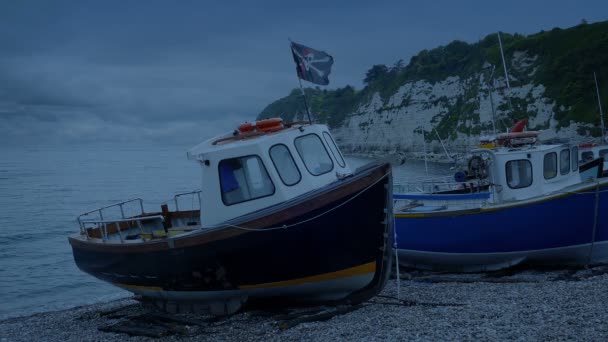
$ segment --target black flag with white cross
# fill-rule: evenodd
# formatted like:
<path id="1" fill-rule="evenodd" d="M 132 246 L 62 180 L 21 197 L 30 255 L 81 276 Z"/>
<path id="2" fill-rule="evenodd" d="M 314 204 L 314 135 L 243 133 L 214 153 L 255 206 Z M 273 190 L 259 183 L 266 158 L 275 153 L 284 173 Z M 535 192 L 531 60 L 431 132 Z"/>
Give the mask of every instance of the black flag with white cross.
<path id="1" fill-rule="evenodd" d="M 291 44 L 291 48 L 294 60 L 296 64 L 297 73 L 299 78 L 319 85 L 328 85 L 329 81 L 328 77 L 331 71 L 331 68 L 333 64 L 333 57 L 325 52 L 316 50 L 293 42 Z"/>

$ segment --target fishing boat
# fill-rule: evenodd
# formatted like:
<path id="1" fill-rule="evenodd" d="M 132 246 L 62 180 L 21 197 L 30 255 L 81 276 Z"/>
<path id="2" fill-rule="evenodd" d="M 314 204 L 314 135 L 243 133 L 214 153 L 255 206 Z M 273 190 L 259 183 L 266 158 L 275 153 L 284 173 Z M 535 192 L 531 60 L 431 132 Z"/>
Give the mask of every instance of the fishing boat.
<path id="1" fill-rule="evenodd" d="M 220 315 L 234 313 L 250 300 L 270 301 L 279 300 L 298 304 L 347 302 L 354 303 L 364 301 L 378 293 L 387 281 L 391 262 L 393 239 L 391 166 L 385 163 L 372 164 L 352 170 L 342 155 L 325 125 L 305 123 L 285 123 L 280 119 L 268 119 L 241 125 L 234 131 L 205 141 L 189 150 L 186 156 L 201 166 L 202 191 L 189 193 L 199 200 L 200 209 L 180 210 L 175 197 L 175 209 L 164 203 L 159 210 L 149 210 L 140 198 L 86 212 L 78 217 L 80 231 L 69 238 L 76 264 L 83 271 L 99 279 L 131 292 L 168 310 L 196 310 Z M 137 209 L 133 215 L 126 214 L 129 205 Z"/>
<path id="2" fill-rule="evenodd" d="M 604 124 L 601 99 L 598 82 L 597 81 L 596 73 L 594 71 L 594 78 L 596 89 L 596 93 L 598 101 L 598 105 L 600 121 L 601 136 L 601 140 L 599 144 L 596 142 L 586 142 L 579 144 L 579 158 L 582 163 L 588 163 L 598 159 L 602 158 L 604 162 L 603 167 L 604 173 L 600 176 L 608 177 L 608 137 L 606 134 L 606 129 Z"/>
<path id="3" fill-rule="evenodd" d="M 496 270 L 524 263 L 536 265 L 582 265 L 608 261 L 608 178 L 599 178 L 603 165 L 600 158 L 582 174 L 579 165 L 577 145 L 563 144 L 538 144 L 534 132 L 514 132 L 501 135 L 499 143 L 472 151 L 466 170 L 459 172 L 450 180 L 436 178 L 422 182 L 397 184 L 394 193 L 394 215 L 399 263 L 404 266 L 433 270 L 474 272 Z"/>

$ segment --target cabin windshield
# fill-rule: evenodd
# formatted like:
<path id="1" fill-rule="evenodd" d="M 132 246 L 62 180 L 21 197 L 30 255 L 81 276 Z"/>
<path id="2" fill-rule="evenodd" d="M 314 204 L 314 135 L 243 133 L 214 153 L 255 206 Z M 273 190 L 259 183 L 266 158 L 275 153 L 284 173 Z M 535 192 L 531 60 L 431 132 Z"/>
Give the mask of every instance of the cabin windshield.
<path id="1" fill-rule="evenodd" d="M 327 132 L 323 132 L 323 135 L 325 140 L 338 164 L 342 167 L 345 167 L 345 162 L 333 139 L 329 133 Z"/>
<path id="2" fill-rule="evenodd" d="M 219 171 L 220 185 L 222 200 L 225 205 L 231 205 L 255 199 L 272 195 L 275 191 L 275 187 L 271 180 L 261 159 L 257 156 L 246 156 L 242 157 L 222 160 L 219 164 Z"/>
<path id="3" fill-rule="evenodd" d="M 282 144 L 278 144 L 271 147 L 269 151 L 270 156 L 273 163 L 278 174 L 282 181 L 285 185 L 290 186 L 297 184 L 301 178 L 301 173 L 296 165 L 292 155 L 286 145 Z"/>
<path id="4" fill-rule="evenodd" d="M 307 170 L 313 175 L 317 176 L 329 172 L 333 169 L 333 163 L 326 149 L 318 135 L 313 133 L 296 138 L 294 142 L 297 151 L 304 163 Z"/>

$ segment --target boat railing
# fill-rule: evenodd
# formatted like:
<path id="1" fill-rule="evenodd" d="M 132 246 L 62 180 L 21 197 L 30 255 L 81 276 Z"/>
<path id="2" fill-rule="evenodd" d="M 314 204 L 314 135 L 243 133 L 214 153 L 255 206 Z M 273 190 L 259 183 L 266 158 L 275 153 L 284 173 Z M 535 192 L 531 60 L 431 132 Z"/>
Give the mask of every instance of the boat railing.
<path id="1" fill-rule="evenodd" d="M 120 223 L 127 222 L 129 223 L 136 222 L 137 225 L 141 233 L 144 233 L 143 226 L 142 228 L 141 222 L 145 220 L 159 220 L 164 223 L 164 215 L 153 215 L 151 216 L 147 216 L 135 217 L 119 219 L 103 220 L 91 219 L 79 220 L 81 231 L 85 233 L 89 237 L 87 224 L 95 225 L 95 228 L 100 228 L 101 232 L 101 236 L 103 240 L 107 240 L 108 236 L 108 225 L 114 224 L 121 243 L 124 243 L 124 240 L 120 226 Z"/>
<path id="2" fill-rule="evenodd" d="M 201 194 L 202 190 L 196 190 L 192 191 L 175 194 L 173 202 L 174 200 L 175 210 L 179 212 L 179 203 L 178 199 L 181 197 L 188 195 L 197 196 L 198 200 L 199 208 L 198 206 L 199 211 L 202 207 Z"/>
<path id="3" fill-rule="evenodd" d="M 106 206 L 80 214 L 77 218 L 80 228 L 81 232 L 86 233 L 85 224 L 83 223 L 90 223 L 95 220 L 83 220 L 83 217 L 89 216 L 91 214 L 96 213 L 98 218 L 98 224 L 103 224 L 105 230 L 107 231 L 107 223 L 114 222 L 118 221 L 114 219 L 110 220 L 104 220 L 104 211 L 114 208 L 119 208 L 122 221 L 126 219 L 125 214 L 125 205 L 131 203 L 139 202 L 140 215 L 144 215 L 143 199 L 139 198 L 134 198 Z"/>
<path id="4" fill-rule="evenodd" d="M 410 180 L 406 182 L 402 183 L 394 184 L 393 189 L 393 193 L 431 193 L 454 190 L 463 185 L 462 183 L 454 182 L 452 177 L 436 177 L 434 178 L 427 178 Z"/>

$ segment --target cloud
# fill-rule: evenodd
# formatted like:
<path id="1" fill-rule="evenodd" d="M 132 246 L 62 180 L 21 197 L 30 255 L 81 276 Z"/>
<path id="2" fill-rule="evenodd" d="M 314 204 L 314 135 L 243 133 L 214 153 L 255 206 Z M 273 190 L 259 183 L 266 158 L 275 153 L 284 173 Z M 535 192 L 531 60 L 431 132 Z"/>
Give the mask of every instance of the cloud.
<path id="1" fill-rule="evenodd" d="M 13 144 L 36 141 L 67 142 L 84 141 L 186 140 L 231 128 L 243 121 L 251 120 L 268 104 L 287 94 L 298 84 L 287 38 L 331 53 L 335 59 L 330 88 L 352 85 L 360 88 L 366 71 L 374 64 L 384 63 L 389 65 L 402 58 L 407 62 L 414 53 L 458 39 L 471 42 L 497 30 L 528 33 L 559 26 L 575 25 L 584 17 L 590 22 L 604 19 L 608 4 L 604 1 L 588 1 L 584 7 L 568 1 L 530 2 L 517 0 L 499 8 L 482 1 L 417 3 L 390 1 L 381 3 L 312 1 L 286 5 L 283 1 L 214 3 L 186 0 L 178 3 L 156 0 L 142 2 L 120 1 L 21 1 L 0 1 L 0 142 Z"/>

